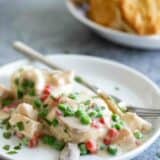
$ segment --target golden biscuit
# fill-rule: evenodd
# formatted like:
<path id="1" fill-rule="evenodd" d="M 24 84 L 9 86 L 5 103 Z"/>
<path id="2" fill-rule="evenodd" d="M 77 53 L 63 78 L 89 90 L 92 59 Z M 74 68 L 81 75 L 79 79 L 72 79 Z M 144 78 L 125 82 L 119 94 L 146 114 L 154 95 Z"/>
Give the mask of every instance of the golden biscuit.
<path id="1" fill-rule="evenodd" d="M 121 18 L 119 11 L 119 0 L 90 0 L 89 3 L 90 7 L 88 13 L 89 18 L 96 22 L 96 23 L 100 24 L 104 26 L 106 26 L 117 29 L 122 29 L 122 25 Z"/>
<path id="2" fill-rule="evenodd" d="M 159 33 L 160 32 L 160 28 L 158 24 L 160 23 L 159 20 L 160 4 L 160 0 L 120 0 L 120 9 L 122 17 L 123 20 L 127 27 L 134 31 L 136 33 L 142 35 Z"/>

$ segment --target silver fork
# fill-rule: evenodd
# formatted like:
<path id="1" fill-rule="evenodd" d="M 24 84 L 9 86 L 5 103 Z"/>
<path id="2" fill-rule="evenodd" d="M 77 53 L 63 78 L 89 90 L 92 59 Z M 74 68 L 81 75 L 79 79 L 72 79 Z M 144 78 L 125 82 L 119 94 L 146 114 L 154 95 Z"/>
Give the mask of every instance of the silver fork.
<path id="1" fill-rule="evenodd" d="M 15 42 L 13 45 L 14 48 L 21 53 L 22 53 L 28 58 L 32 60 L 35 60 L 40 62 L 44 64 L 53 69 L 56 69 L 64 71 L 64 69 L 56 65 L 50 60 L 48 59 L 40 53 L 31 48 L 25 44 L 21 42 Z M 121 102 L 122 100 L 117 97 L 108 95 L 108 94 L 96 86 L 88 82 L 80 76 L 78 75 L 75 76 L 75 81 L 80 84 L 91 90 L 93 92 L 102 98 L 108 105 L 113 112 L 115 112 L 114 107 L 111 106 L 115 105 L 110 101 L 110 97 L 114 98 L 116 102 Z M 135 112 L 140 116 L 149 118 L 148 117 L 154 118 L 159 117 L 160 117 L 160 109 L 149 109 L 136 107 L 129 105 L 125 107 L 127 107 L 127 111 Z M 117 107 L 116 112 L 121 116 L 123 116 L 123 112 L 118 108 Z"/>
<path id="2" fill-rule="evenodd" d="M 126 111 L 127 112 L 132 112 L 136 113 L 140 116 L 146 118 L 151 118 L 160 117 L 160 109 L 156 109 L 144 108 L 135 106 L 128 104 L 125 105 Z M 114 95 L 110 95 L 115 101 L 118 105 L 120 103 L 124 101 L 122 100 L 116 96 Z"/>

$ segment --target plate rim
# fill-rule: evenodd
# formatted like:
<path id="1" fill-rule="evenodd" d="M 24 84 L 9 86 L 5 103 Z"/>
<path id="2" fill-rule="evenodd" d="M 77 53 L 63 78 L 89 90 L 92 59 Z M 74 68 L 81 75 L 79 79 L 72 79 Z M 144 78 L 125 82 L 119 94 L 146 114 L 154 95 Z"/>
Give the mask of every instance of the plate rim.
<path id="1" fill-rule="evenodd" d="M 103 26 L 97 23 L 96 23 L 88 18 L 87 18 L 84 16 L 79 16 L 79 14 L 75 11 L 76 9 L 76 7 L 71 0 L 66 0 L 67 7 L 70 12 L 72 15 L 74 17 L 81 22 L 82 22 L 90 27 L 91 27 L 99 31 L 107 32 L 109 34 L 112 32 L 113 35 L 118 35 L 122 37 L 141 39 L 142 41 L 145 37 L 146 40 L 160 40 L 160 35 L 146 35 L 140 36 L 135 34 L 131 34 L 124 32 L 112 29 L 113 28 L 105 27 Z"/>
<path id="2" fill-rule="evenodd" d="M 99 62 L 97 63 L 102 63 L 112 65 L 118 67 L 119 67 L 122 69 L 130 72 L 136 76 L 143 79 L 144 80 L 153 88 L 156 93 L 160 96 L 160 89 L 157 84 L 145 75 L 142 73 L 133 68 L 119 62 L 112 60 L 108 59 L 104 59 L 100 57 L 94 56 L 85 55 L 73 54 L 55 53 L 57 54 L 47 54 L 44 56 L 49 57 L 61 57 L 65 58 L 70 57 L 79 59 L 92 60 Z M 123 155 L 117 156 L 118 157 L 114 157 L 110 160 L 119 160 L 119 159 L 123 160 L 131 157 L 132 158 L 138 155 L 148 148 L 151 144 L 153 144 L 156 139 L 160 136 L 160 128 L 159 128 L 143 145 L 133 150 L 128 152 Z M 10 67 L 16 65 L 22 64 L 26 64 L 29 62 L 33 63 L 36 61 L 30 60 L 32 61 L 23 58 L 22 59 L 12 62 L 7 63 L 0 66 L 0 71 L 4 69 L 6 68 L 4 67 Z M 17 159 L 13 159 L 7 156 L 3 155 L 0 152 L 0 157 L 4 159 L 5 160 L 15 160 Z"/>

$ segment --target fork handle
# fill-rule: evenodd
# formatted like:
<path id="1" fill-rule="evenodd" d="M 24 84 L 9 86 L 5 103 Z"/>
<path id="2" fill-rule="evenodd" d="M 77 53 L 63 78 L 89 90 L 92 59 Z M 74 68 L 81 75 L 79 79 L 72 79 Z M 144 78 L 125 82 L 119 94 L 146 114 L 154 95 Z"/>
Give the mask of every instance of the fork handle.
<path id="1" fill-rule="evenodd" d="M 26 56 L 30 59 L 33 60 L 37 60 L 45 64 L 53 69 L 62 70 L 63 70 L 63 69 L 54 64 L 53 63 L 53 62 L 48 59 L 40 53 L 32 48 L 23 43 L 19 41 L 15 41 L 17 42 L 14 42 L 13 47 L 19 52 Z"/>

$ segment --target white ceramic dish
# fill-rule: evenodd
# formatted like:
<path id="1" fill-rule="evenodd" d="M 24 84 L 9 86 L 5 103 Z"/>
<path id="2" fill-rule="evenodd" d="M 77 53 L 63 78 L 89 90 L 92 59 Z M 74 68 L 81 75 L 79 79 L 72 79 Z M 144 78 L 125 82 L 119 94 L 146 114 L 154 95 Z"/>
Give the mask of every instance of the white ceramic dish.
<path id="1" fill-rule="evenodd" d="M 67 69 L 73 69 L 88 79 L 91 83 L 95 83 L 100 87 L 112 94 L 114 94 L 123 99 L 135 105 L 147 107 L 152 107 L 160 106 L 160 91 L 158 87 L 151 81 L 143 75 L 134 70 L 129 68 L 125 66 L 109 60 L 104 60 L 97 58 L 85 56 L 69 55 L 55 55 L 53 56 L 49 56 L 51 60 L 58 64 Z M 13 160 L 36 160 L 34 159 L 43 160 L 58 160 L 58 153 L 54 150 L 46 146 L 41 145 L 37 148 L 33 149 L 26 148 L 22 148 L 18 154 L 12 155 L 7 155 L 1 147 L 7 144 L 14 146 L 18 143 L 18 139 L 14 138 L 10 140 L 5 140 L 2 136 L 2 130 L 0 130 L 0 155 L 1 157 Z M 81 157 L 80 160 L 123 160 L 127 160 L 132 158 L 136 156 L 151 145 L 160 134 L 159 123 L 160 125 L 160 120 L 152 121 L 153 125 L 153 130 L 150 134 L 148 139 L 143 145 L 136 149 L 132 151 L 122 155 L 111 158 L 104 157 L 90 156 Z M 24 65 L 30 64 L 35 65 L 43 69 L 45 66 L 35 63 L 22 60 L 23 61 L 18 61 L 4 66 L 0 68 L 0 83 L 9 84 L 9 78 L 12 72 L 18 68 L 22 67 Z M 85 89 L 79 86 L 80 85 L 75 85 L 75 89 L 79 89 L 83 90 Z M 116 89 L 118 86 L 119 90 Z"/>
<path id="2" fill-rule="evenodd" d="M 156 35 L 150 36 L 141 36 L 125 33 L 121 31 L 114 30 L 110 28 L 104 27 L 92 21 L 88 18 L 86 17 L 85 12 L 84 10 L 77 7 L 70 1 L 72 0 L 66 0 L 67 6 L 71 14 L 78 20 L 82 23 L 84 24 L 103 37 L 114 42 L 128 46 L 137 48 L 146 49 L 160 49 L 160 36 Z"/>

